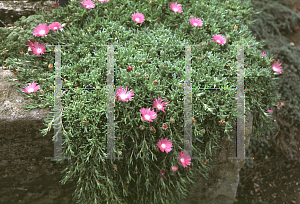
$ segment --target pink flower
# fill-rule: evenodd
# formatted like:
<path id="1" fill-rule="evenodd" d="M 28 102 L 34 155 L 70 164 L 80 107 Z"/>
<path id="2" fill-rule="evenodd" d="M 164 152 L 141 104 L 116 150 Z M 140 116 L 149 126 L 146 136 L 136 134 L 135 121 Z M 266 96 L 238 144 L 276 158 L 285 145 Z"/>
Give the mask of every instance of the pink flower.
<path id="1" fill-rule="evenodd" d="M 140 112 L 141 112 L 143 116 L 142 115 L 142 120 L 147 120 L 145 121 L 153 122 L 152 119 L 154 119 L 158 116 L 157 115 L 154 111 L 155 110 L 151 111 L 149 107 L 149 109 L 142 108 L 141 110 L 140 108 Z"/>
<path id="2" fill-rule="evenodd" d="M 101 3 L 108 2 L 111 0 L 98 0 L 100 4 Z"/>
<path id="3" fill-rule="evenodd" d="M 134 94 L 132 89 L 127 93 L 126 94 L 127 90 L 127 86 L 126 85 L 126 90 L 123 89 L 122 86 L 119 86 L 122 88 L 117 89 L 119 88 L 116 89 L 116 94 L 119 98 L 119 102 L 121 99 L 124 103 L 125 102 L 129 100 L 131 101 L 134 98 L 132 97 Z"/>
<path id="4" fill-rule="evenodd" d="M 95 6 L 95 4 L 90 0 L 82 0 L 84 1 L 80 2 L 84 8 L 89 9 L 96 7 Z"/>
<path id="5" fill-rule="evenodd" d="M 170 140 L 166 138 L 166 139 L 161 138 L 158 143 L 159 144 L 157 144 L 161 151 L 163 152 L 165 151 L 167 153 L 171 151 L 172 149 L 172 144 Z"/>
<path id="6" fill-rule="evenodd" d="M 178 170 L 178 167 L 177 166 L 173 166 L 171 167 L 173 172 L 174 172 Z"/>
<path id="7" fill-rule="evenodd" d="M 183 152 L 182 151 L 180 155 L 179 153 L 179 161 L 184 167 L 188 167 L 186 166 L 191 164 L 190 160 L 191 160 L 190 156 L 186 153 L 186 151 Z"/>
<path id="8" fill-rule="evenodd" d="M 214 37 L 212 38 L 210 38 L 219 44 L 225 44 L 226 42 L 226 38 L 221 35 L 214 35 Z"/>
<path id="9" fill-rule="evenodd" d="M 60 22 L 53 22 L 55 23 L 51 23 L 48 27 L 52 30 L 55 31 L 59 29 L 61 25 L 61 24 L 58 23 Z"/>
<path id="10" fill-rule="evenodd" d="M 34 44 L 34 48 L 33 46 L 32 49 L 33 53 L 37 55 L 44 54 L 44 53 L 46 49 L 45 45 L 43 43 L 39 44 L 38 42 Z"/>
<path id="11" fill-rule="evenodd" d="M 163 107 L 164 105 L 170 102 L 171 101 L 166 102 L 162 102 L 162 101 L 159 97 L 157 101 L 156 97 L 155 100 L 153 103 L 156 109 L 160 110 L 164 112 L 165 112 L 164 109 L 164 108 L 168 108 L 167 107 Z"/>
<path id="12" fill-rule="evenodd" d="M 30 84 L 30 82 L 28 87 L 27 87 L 24 85 L 22 92 L 29 93 L 36 92 L 39 88 L 40 90 L 40 88 L 39 84 L 37 87 L 36 84 L 38 83 L 34 83 Z"/>
<path id="13" fill-rule="evenodd" d="M 263 52 L 259 53 L 263 56 L 265 56 L 267 55 Z"/>
<path id="14" fill-rule="evenodd" d="M 33 35 L 38 36 L 42 36 L 46 35 L 49 31 L 49 29 L 46 23 L 41 23 L 43 24 L 40 24 L 36 27 L 35 27 L 33 31 Z"/>
<path id="15" fill-rule="evenodd" d="M 190 24 L 191 22 L 192 26 L 196 27 L 199 26 L 201 27 L 203 25 L 203 21 L 202 23 L 201 19 L 195 17 L 190 19 Z"/>
<path id="16" fill-rule="evenodd" d="M 272 114 L 273 112 L 272 108 L 270 111 L 269 109 L 266 111 Z M 277 107 L 277 109 L 280 109 L 280 107 Z M 279 106 L 279 101 L 278 104 Z"/>
<path id="17" fill-rule="evenodd" d="M 282 69 L 281 64 L 279 59 L 276 63 L 271 66 L 273 70 L 274 71 L 280 73 L 282 73 L 281 70 L 282 72 L 281 67 Z"/>
<path id="18" fill-rule="evenodd" d="M 178 13 L 176 12 L 182 13 L 183 12 L 181 8 L 181 4 L 177 4 L 177 2 L 174 3 L 174 2 L 170 4 L 170 8 L 175 12 L 173 13 Z"/>
<path id="19" fill-rule="evenodd" d="M 167 129 L 167 127 L 165 123 L 163 126 L 163 129 Z"/>
<path id="20" fill-rule="evenodd" d="M 137 23 L 143 23 L 145 21 L 144 16 L 142 13 L 135 13 L 133 14 L 132 15 L 132 20 L 136 22 Z"/>

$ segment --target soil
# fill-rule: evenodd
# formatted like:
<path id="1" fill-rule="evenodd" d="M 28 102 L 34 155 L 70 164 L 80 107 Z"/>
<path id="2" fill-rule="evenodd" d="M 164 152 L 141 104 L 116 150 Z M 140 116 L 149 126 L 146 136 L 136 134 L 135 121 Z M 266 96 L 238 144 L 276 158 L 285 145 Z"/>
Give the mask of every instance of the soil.
<path id="1" fill-rule="evenodd" d="M 263 158 L 259 159 L 255 159 L 252 168 L 240 172 L 240 179 L 246 179 L 238 189 L 235 203 L 244 204 L 258 203 L 275 204 L 300 204 L 300 165 L 286 159 L 280 150 L 276 150 L 274 154 L 267 159 Z M 289 40 L 295 44 L 295 46 L 300 46 L 300 25 L 298 25 L 292 34 L 285 35 Z M 300 0 L 283 0 L 291 5 L 287 6 L 292 10 L 300 14 Z"/>

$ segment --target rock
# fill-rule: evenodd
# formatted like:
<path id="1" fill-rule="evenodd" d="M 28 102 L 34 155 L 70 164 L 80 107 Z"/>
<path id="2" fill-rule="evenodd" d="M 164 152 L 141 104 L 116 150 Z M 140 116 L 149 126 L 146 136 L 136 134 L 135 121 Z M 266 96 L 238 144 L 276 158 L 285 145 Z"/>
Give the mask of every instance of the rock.
<path id="1" fill-rule="evenodd" d="M 66 164 L 58 164 L 44 157 L 54 157 L 54 145 L 52 138 L 54 134 L 54 130 L 50 131 L 44 138 L 39 130 L 45 128 L 44 124 L 44 120 L 50 110 L 49 108 L 41 109 L 40 108 L 29 111 L 25 111 L 21 107 L 27 104 L 33 99 L 23 99 L 22 93 L 16 92 L 17 88 L 12 86 L 18 82 L 8 82 L 3 79 L 8 77 L 17 78 L 10 70 L 0 70 L 0 176 L 0 203 L 47 203 L 51 204 L 62 203 L 72 203 L 72 194 L 75 189 L 76 183 L 70 183 L 66 185 L 61 185 L 59 181 L 62 179 L 61 171 L 66 167 Z"/>
<path id="2" fill-rule="evenodd" d="M 195 182 L 201 185 L 200 188 L 190 187 L 191 194 L 183 204 L 203 204 L 201 203 L 210 204 L 230 204 L 234 203 L 235 198 L 239 181 L 239 172 L 244 165 L 246 160 L 231 159 L 233 160 L 227 158 L 236 156 L 236 123 L 231 126 L 234 128 L 231 135 L 231 140 L 235 142 L 229 145 L 228 138 L 225 134 L 221 134 L 221 139 L 219 144 L 222 149 L 212 152 L 213 157 L 215 160 L 209 173 L 208 180 L 198 175 L 199 176 Z M 249 146 L 251 133 L 252 133 L 253 115 L 249 114 L 245 118 L 250 121 L 245 124 L 245 149 Z"/>
<path id="3" fill-rule="evenodd" d="M 26 111 L 20 107 L 26 107 L 26 103 L 30 103 L 30 101 L 35 101 L 30 98 L 26 99 L 22 98 L 21 93 L 16 92 L 17 88 L 12 86 L 17 83 L 16 81 L 12 82 L 8 82 L 4 79 L 11 77 L 16 79 L 16 76 L 9 70 L 4 70 L 0 69 L 0 91 L 1 95 L 0 102 L 0 116 L 2 125 L 13 122 L 17 121 L 22 120 L 22 124 L 29 127 L 32 123 L 32 120 L 38 120 L 42 121 L 47 117 L 47 113 L 51 110 L 47 108 L 43 109 L 34 109 L 30 111 L 24 112 Z M 5 126 L 0 126 L 3 127 Z"/>
<path id="4" fill-rule="evenodd" d="M 23 16 L 27 16 L 35 14 L 38 11 L 42 11 L 49 14 L 53 13 L 55 9 L 54 1 L 48 0 L 49 1 L 44 1 L 38 0 L 40 1 L 26 0 L 21 1 L 19 0 L 15 0 L 13 1 L 0 1 L 0 7 L 1 19 L 5 25 L 10 24 L 12 24 L 21 17 Z M 68 1 L 66 0 L 60 0 L 59 5 L 59 6 L 63 6 L 67 5 Z"/>

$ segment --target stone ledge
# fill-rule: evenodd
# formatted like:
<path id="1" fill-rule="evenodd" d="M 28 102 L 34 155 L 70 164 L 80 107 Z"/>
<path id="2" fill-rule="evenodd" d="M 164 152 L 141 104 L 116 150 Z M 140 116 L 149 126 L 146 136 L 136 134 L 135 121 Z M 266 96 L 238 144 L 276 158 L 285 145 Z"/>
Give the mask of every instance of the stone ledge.
<path id="1" fill-rule="evenodd" d="M 4 79 L 10 77 L 16 79 L 16 76 L 9 70 L 0 70 L 0 115 L 1 121 L 6 123 L 10 123 L 16 120 L 22 120 L 26 123 L 30 123 L 30 121 L 35 120 L 39 120 L 44 121 L 48 117 L 47 115 L 51 110 L 48 108 L 41 109 L 37 108 L 29 111 L 25 111 L 25 109 L 20 107 L 25 107 L 28 105 L 25 103 L 29 103 L 34 100 L 30 98 L 26 99 L 21 96 L 22 93 L 17 92 L 17 87 L 12 86 L 18 83 L 15 81 L 8 82 Z"/>

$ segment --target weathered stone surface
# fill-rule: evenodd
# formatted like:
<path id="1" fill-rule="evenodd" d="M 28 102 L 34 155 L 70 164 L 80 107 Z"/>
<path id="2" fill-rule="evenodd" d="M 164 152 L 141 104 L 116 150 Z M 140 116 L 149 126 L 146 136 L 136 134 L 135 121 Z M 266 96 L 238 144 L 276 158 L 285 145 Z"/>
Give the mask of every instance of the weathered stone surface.
<path id="1" fill-rule="evenodd" d="M 209 178 L 208 181 L 200 175 L 195 183 L 202 185 L 198 188 L 190 188 L 191 195 L 184 204 L 230 204 L 234 203 L 235 198 L 239 181 L 239 172 L 244 165 L 246 160 L 241 160 L 235 159 L 229 160 L 228 157 L 236 157 L 236 124 L 231 124 L 234 129 L 231 134 L 231 140 L 235 142 L 229 145 L 228 138 L 224 133 L 221 136 L 221 140 L 219 144 L 221 149 L 217 150 L 212 153 L 214 160 L 215 158 L 214 164 L 212 164 L 212 169 L 208 172 Z M 245 124 L 245 150 L 249 145 L 252 131 L 253 119 L 253 115 L 247 114 L 245 119 L 250 121 Z"/>
<path id="2" fill-rule="evenodd" d="M 23 93 L 18 93 L 13 85 L 18 82 L 7 82 L 3 79 L 10 76 L 16 79 L 16 76 L 9 70 L 0 70 L 0 203 L 23 203 L 42 204 L 75 203 L 72 199 L 72 193 L 74 192 L 76 183 L 70 183 L 64 186 L 60 185 L 61 175 L 61 171 L 65 168 L 67 164 L 59 164 L 44 157 L 54 157 L 54 145 L 52 138 L 54 134 L 53 129 L 44 138 L 38 129 L 46 128 L 43 124 L 44 120 L 47 116 L 49 109 L 36 109 L 26 112 L 21 107 L 27 105 L 24 103 L 29 102 L 33 99 L 25 99 L 20 95 Z"/>
<path id="3" fill-rule="evenodd" d="M 0 7 L 1 19 L 6 25 L 9 24 L 13 24 L 13 21 L 18 19 L 23 16 L 27 16 L 35 14 L 35 12 L 40 11 L 51 14 L 55 9 L 54 1 L 48 0 L 49 1 L 44 1 L 38 0 L 40 1 L 26 0 L 23 1 L 17 0 L 13 1 L 0 1 Z"/>

